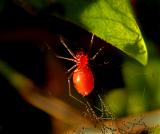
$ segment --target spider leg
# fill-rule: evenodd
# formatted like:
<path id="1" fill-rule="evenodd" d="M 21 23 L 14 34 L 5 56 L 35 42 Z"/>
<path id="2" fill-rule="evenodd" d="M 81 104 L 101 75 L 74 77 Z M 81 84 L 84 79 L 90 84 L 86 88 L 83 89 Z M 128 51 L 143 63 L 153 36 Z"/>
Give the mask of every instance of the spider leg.
<path id="1" fill-rule="evenodd" d="M 95 59 L 104 48 L 105 47 L 101 47 L 98 52 L 97 52 L 93 55 L 94 56 L 89 59 L 91 60 L 95 60 Z"/>
<path id="2" fill-rule="evenodd" d="M 71 58 L 69 58 L 61 56 L 56 55 L 56 57 L 62 59 L 70 61 L 76 62 L 75 59 Z"/>
<path id="3" fill-rule="evenodd" d="M 67 50 L 75 60 L 76 58 L 75 54 L 71 51 L 71 48 L 70 50 L 64 41 L 63 37 L 60 36 L 60 41 Z"/>
<path id="4" fill-rule="evenodd" d="M 90 48 L 93 44 L 94 38 L 94 34 L 93 33 L 91 39 L 90 44 Z"/>
<path id="5" fill-rule="evenodd" d="M 76 62 L 74 59 L 70 58 L 68 58 L 60 56 L 55 56 L 58 58 L 70 61 Z M 69 73 L 78 66 L 77 65 L 76 63 L 75 65 L 74 65 L 69 69 L 64 73 Z"/>
<path id="6" fill-rule="evenodd" d="M 77 67 L 77 64 L 73 65 L 70 69 L 68 69 L 66 73 L 70 73 L 71 71 Z"/>
<path id="7" fill-rule="evenodd" d="M 73 71 L 68 78 L 68 83 L 69 95 L 71 97 L 82 104 L 87 105 L 85 103 L 78 99 L 74 96 L 72 95 L 71 88 L 71 82 L 70 81 L 72 77 L 73 73 Z"/>
<path id="8" fill-rule="evenodd" d="M 88 55 L 89 55 L 93 44 L 94 38 L 94 34 L 92 34 L 90 42 L 88 51 Z"/>

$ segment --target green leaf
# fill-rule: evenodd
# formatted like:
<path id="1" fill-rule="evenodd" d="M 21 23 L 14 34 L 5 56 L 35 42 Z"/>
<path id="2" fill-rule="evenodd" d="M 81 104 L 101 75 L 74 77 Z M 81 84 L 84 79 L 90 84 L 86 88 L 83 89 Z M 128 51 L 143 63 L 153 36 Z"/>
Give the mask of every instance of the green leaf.
<path id="1" fill-rule="evenodd" d="M 139 28 L 135 20 L 129 0 L 57 0 L 64 6 L 65 12 L 65 16 L 60 16 L 78 25 L 92 33 L 93 33 L 100 38 L 111 44 L 124 52 L 129 55 L 136 59 L 141 63 L 145 65 L 147 62 L 147 51 L 146 46 Z"/>

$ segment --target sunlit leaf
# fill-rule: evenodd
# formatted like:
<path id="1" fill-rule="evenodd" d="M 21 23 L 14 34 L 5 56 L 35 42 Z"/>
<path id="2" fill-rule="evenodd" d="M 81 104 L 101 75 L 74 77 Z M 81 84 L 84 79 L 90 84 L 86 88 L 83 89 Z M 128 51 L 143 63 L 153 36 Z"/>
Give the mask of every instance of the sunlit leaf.
<path id="1" fill-rule="evenodd" d="M 147 64 L 147 51 L 146 46 L 139 28 L 135 20 L 129 0 L 91 0 L 93 1 L 85 0 L 81 0 L 77 1 L 73 0 L 58 0 L 64 7 L 65 12 L 65 16 L 61 16 L 61 17 L 65 17 L 65 19 L 70 21 L 78 25 L 92 33 L 93 33 L 102 39 L 109 43 L 136 59 L 143 64 Z"/>

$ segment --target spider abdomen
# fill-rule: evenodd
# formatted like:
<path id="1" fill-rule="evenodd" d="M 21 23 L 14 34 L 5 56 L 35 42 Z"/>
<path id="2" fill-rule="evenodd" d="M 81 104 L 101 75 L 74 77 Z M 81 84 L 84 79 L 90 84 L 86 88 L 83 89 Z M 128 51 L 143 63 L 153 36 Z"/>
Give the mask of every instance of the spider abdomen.
<path id="1" fill-rule="evenodd" d="M 91 93 L 94 87 L 94 77 L 92 72 L 90 68 L 90 67 L 87 66 L 82 68 L 77 68 L 73 73 L 73 80 L 74 86 L 78 93 L 79 93 L 83 96 L 86 96 Z"/>

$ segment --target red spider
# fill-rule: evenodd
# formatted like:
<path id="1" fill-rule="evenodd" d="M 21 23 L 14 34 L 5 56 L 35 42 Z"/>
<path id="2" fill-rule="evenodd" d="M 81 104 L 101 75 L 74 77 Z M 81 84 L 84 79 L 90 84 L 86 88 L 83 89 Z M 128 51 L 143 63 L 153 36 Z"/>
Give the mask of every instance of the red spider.
<path id="1" fill-rule="evenodd" d="M 65 43 L 62 37 L 60 37 L 60 40 L 61 42 L 68 51 L 72 57 L 73 58 L 68 58 L 60 56 L 56 56 L 56 57 L 77 63 L 68 70 L 67 71 L 68 73 L 72 71 L 72 72 L 68 78 L 69 90 L 69 95 L 74 98 L 77 99 L 73 96 L 72 96 L 70 88 L 70 80 L 72 77 L 73 75 L 73 80 L 74 86 L 78 93 L 82 95 L 82 96 L 86 96 L 90 94 L 93 91 L 94 87 L 94 77 L 91 69 L 89 65 L 89 60 L 94 60 L 102 49 L 101 47 L 98 52 L 91 58 L 88 57 L 88 54 L 86 54 L 82 51 L 76 53 L 76 55 L 71 51 Z M 94 36 L 93 34 L 90 43 L 90 47 L 93 44 Z"/>

